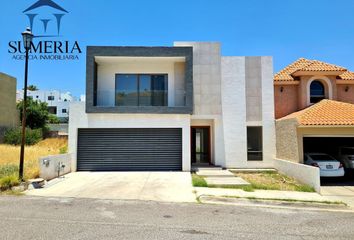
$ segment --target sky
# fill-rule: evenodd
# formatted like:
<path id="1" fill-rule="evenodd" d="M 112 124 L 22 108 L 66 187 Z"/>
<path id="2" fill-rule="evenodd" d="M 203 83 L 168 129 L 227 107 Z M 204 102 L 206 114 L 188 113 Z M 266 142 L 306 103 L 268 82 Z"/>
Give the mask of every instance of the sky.
<path id="1" fill-rule="evenodd" d="M 60 36 L 52 39 L 56 41 L 77 41 L 83 52 L 79 56 L 79 60 L 52 61 L 48 60 L 31 60 L 29 64 L 29 83 L 34 85 L 43 90 L 53 90 L 68 91 L 77 96 L 85 93 L 85 46 L 172 46 L 174 41 L 216 41 L 221 43 L 223 56 L 273 56 L 274 72 L 278 71 L 295 60 L 301 57 L 320 60 L 339 65 L 354 71 L 354 0 L 330 0 L 175 0 L 106 0 L 102 1 L 92 0 L 53 0 L 59 5 L 69 12 L 62 19 Z M 24 60 L 12 60 L 13 54 L 9 53 L 9 41 L 18 41 L 22 39 L 21 34 L 29 24 L 28 17 L 22 12 L 38 0 L 2 0 L 0 4 L 0 72 L 6 73 L 17 78 L 17 89 L 23 88 L 24 69 Z M 44 7 L 39 11 L 48 13 L 52 10 L 48 7 Z M 37 24 L 33 29 L 34 35 L 39 28 Z"/>

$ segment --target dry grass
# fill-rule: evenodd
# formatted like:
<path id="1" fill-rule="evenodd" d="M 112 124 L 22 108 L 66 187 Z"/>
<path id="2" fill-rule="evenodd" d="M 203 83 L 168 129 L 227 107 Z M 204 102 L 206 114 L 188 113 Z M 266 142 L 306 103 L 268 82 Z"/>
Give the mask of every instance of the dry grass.
<path id="1" fill-rule="evenodd" d="M 25 151 L 25 165 L 24 169 L 25 173 L 24 174 L 26 179 L 35 178 L 39 176 L 39 169 L 38 158 L 45 156 L 59 154 L 61 149 L 67 147 L 67 139 L 61 138 L 50 138 L 44 140 L 33 146 L 26 146 Z M 3 144 L 0 144 L 0 167 L 6 165 L 14 165 L 18 166 L 19 162 L 20 146 L 15 146 Z"/>
<path id="2" fill-rule="evenodd" d="M 240 177 L 249 182 L 254 189 L 276 190 L 289 191 L 293 191 L 312 192 L 315 190 L 311 187 L 300 183 L 295 179 L 279 173 L 277 172 L 265 172 L 253 173 L 235 172 L 236 176 Z"/>

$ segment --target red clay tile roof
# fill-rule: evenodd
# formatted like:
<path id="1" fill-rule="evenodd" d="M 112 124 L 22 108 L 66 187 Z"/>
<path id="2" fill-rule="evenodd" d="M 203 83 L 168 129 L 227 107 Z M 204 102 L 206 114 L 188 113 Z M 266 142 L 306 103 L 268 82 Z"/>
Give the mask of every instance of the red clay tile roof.
<path id="1" fill-rule="evenodd" d="M 323 100 L 318 103 L 311 106 L 305 109 L 291 114 L 278 120 L 287 119 L 296 119 L 300 125 L 304 125 L 306 126 L 311 125 L 324 126 L 349 125 L 354 126 L 354 104 L 346 103 L 337 101 L 329 100 Z"/>
<path id="2" fill-rule="evenodd" d="M 311 60 L 303 58 L 299 58 L 299 59 L 289 65 L 275 74 L 274 79 L 274 81 L 295 81 L 292 75 L 294 73 L 298 71 L 308 71 L 312 72 L 321 71 L 340 71 L 344 72 L 343 74 L 339 75 L 341 79 L 350 80 L 354 80 L 354 73 L 352 72 L 347 71 L 347 69 L 339 66 L 323 62 L 316 60 Z"/>
<path id="3" fill-rule="evenodd" d="M 298 70 L 300 71 L 347 71 L 345 68 L 331 64 L 330 64 L 316 60 L 309 60 L 311 63 L 305 67 L 301 69 Z"/>
<path id="4" fill-rule="evenodd" d="M 354 72 L 347 71 L 342 74 L 338 76 L 343 80 L 354 80 Z"/>
<path id="5" fill-rule="evenodd" d="M 309 65 L 310 64 L 309 60 L 308 60 L 304 58 L 299 58 L 299 59 L 289 65 L 277 73 L 275 74 L 274 79 L 276 81 L 294 81 L 294 78 L 290 75 L 293 73 Z"/>

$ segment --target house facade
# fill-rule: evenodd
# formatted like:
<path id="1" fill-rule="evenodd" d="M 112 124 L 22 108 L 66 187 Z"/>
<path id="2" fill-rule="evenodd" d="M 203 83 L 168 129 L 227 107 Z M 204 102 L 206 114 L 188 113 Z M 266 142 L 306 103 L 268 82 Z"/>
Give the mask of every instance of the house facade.
<path id="1" fill-rule="evenodd" d="M 316 60 L 311 60 L 303 58 L 300 58 L 277 73 L 274 77 L 275 110 L 275 115 L 276 119 L 283 117 L 289 114 L 303 109 L 323 99 L 327 99 L 345 102 L 354 104 L 354 73 L 343 67 Z"/>
<path id="2" fill-rule="evenodd" d="M 19 125 L 19 113 L 16 106 L 16 82 L 17 84 L 16 78 L 10 76 L 6 74 L 0 72 L 0 114 L 0 142 L 2 141 L 3 135 L 6 129 L 15 127 Z"/>
<path id="3" fill-rule="evenodd" d="M 277 157 L 283 159 L 299 163 L 304 163 L 304 154 L 312 152 L 323 153 L 338 157 L 341 148 L 346 147 L 354 147 L 354 73 L 343 67 L 315 60 L 310 60 L 302 58 L 289 65 L 275 75 L 274 80 L 275 102 L 276 132 L 276 141 Z"/>
<path id="4" fill-rule="evenodd" d="M 275 136 L 272 57 L 222 57 L 220 44 L 212 42 L 175 42 L 173 47 L 87 47 L 86 83 L 86 103 L 71 103 L 70 108 L 69 139 L 69 150 L 73 155 L 72 169 L 76 171 L 163 170 L 190 171 L 192 165 L 214 165 L 230 168 L 271 168 L 275 154 Z"/>
<path id="5" fill-rule="evenodd" d="M 63 93 L 57 90 L 46 91 L 44 90 L 38 90 L 36 91 L 27 91 L 27 95 L 28 97 L 38 101 L 47 103 L 48 107 L 48 111 L 52 114 L 56 115 L 59 119 L 63 120 L 67 120 L 69 116 L 69 103 L 75 101 L 75 99 L 70 92 L 65 92 Z M 17 101 L 21 101 L 23 98 L 23 90 L 18 90 L 17 93 Z"/>

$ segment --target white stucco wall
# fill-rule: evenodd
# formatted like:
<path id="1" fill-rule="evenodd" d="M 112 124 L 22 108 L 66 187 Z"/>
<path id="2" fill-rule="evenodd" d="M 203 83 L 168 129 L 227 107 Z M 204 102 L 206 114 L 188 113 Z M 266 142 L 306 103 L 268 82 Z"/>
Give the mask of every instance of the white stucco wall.
<path id="1" fill-rule="evenodd" d="M 273 160 L 275 156 L 275 131 L 273 85 L 273 66 L 271 57 L 222 57 L 221 67 L 222 73 L 222 81 L 221 83 L 223 131 L 225 147 L 225 166 L 229 168 L 267 168 L 273 166 Z M 263 161 L 247 161 L 247 126 L 261 126 L 263 130 L 263 135 L 262 139 L 263 147 Z M 252 118 L 250 118 L 258 121 L 247 121 L 247 112 L 251 112 L 251 107 L 261 109 L 261 115 L 257 114 L 251 114 Z M 261 91 L 261 98 L 251 98 L 254 91 Z M 249 84 L 249 81 L 257 81 L 260 83 L 254 84 Z M 247 84 L 255 87 L 250 89 L 246 89 Z M 258 64 L 252 69 L 252 63 Z M 249 65 L 245 65 L 247 60 Z"/>
<path id="2" fill-rule="evenodd" d="M 168 106 L 175 106 L 175 81 L 184 81 L 184 75 L 179 74 L 175 74 L 175 62 L 172 60 L 164 60 L 158 61 L 154 60 L 150 61 L 139 61 L 137 57 L 137 60 L 133 62 L 117 62 L 113 61 L 110 63 L 105 62 L 101 64 L 98 60 L 97 81 L 97 91 L 98 89 L 97 104 L 99 106 L 115 106 L 115 75 L 120 73 L 123 74 L 168 74 Z"/>
<path id="3" fill-rule="evenodd" d="M 247 153 L 246 108 L 245 72 L 245 57 L 222 57 L 222 96 L 223 128 L 224 134 L 225 156 L 226 167 L 247 167 Z"/>
<path id="4" fill-rule="evenodd" d="M 264 159 L 263 164 L 267 167 L 273 167 L 273 160 L 276 155 L 276 146 L 275 123 L 274 100 L 273 72 L 273 62 L 272 57 L 261 57 L 262 69 L 262 115 L 263 137 L 263 157 Z"/>
<path id="5" fill-rule="evenodd" d="M 280 159 L 274 159 L 274 168 L 275 168 L 280 172 L 284 174 L 292 177 L 296 179 L 300 182 L 304 184 L 306 184 L 314 188 L 316 192 L 320 193 L 320 172 L 319 168 L 297 163 L 292 162 Z"/>
<path id="6" fill-rule="evenodd" d="M 73 158 L 71 167 L 72 171 L 76 171 L 77 151 L 77 128 L 182 128 L 182 171 L 190 171 L 191 166 L 190 145 L 190 115 L 186 114 L 85 114 L 85 103 L 77 102 L 70 105 L 70 115 L 69 138 L 69 152 L 72 153 Z"/>
<path id="7" fill-rule="evenodd" d="M 193 46 L 193 84 L 194 106 L 194 115 L 204 116 L 207 115 L 220 115 L 221 113 L 221 60 L 220 43 L 216 42 L 174 42 L 174 46 Z"/>

